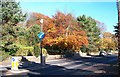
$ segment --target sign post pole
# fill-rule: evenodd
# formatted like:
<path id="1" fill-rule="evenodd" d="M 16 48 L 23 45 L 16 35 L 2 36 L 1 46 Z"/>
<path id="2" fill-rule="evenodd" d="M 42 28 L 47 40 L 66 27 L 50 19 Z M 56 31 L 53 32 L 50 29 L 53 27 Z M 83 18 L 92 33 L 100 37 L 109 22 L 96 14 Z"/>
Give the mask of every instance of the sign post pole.
<path id="1" fill-rule="evenodd" d="M 42 40 L 40 38 L 40 57 L 41 61 L 40 59 L 42 66 L 43 64 L 43 60 L 42 49 Z"/>
<path id="2" fill-rule="evenodd" d="M 38 37 L 40 41 L 40 61 L 43 66 L 45 64 L 42 62 L 45 62 L 43 57 L 42 46 L 42 39 L 44 38 L 45 34 L 42 32 L 41 31 L 38 35 Z"/>
<path id="3" fill-rule="evenodd" d="M 42 65 L 46 64 L 43 62 L 44 60 L 43 61 L 44 57 L 43 59 L 42 47 L 42 39 L 44 38 L 43 27 L 43 19 L 40 20 L 41 26 L 41 30 L 39 31 L 41 31 L 39 35 L 38 33 L 38 36 L 40 40 L 40 57 L 41 61 L 40 59 Z"/>

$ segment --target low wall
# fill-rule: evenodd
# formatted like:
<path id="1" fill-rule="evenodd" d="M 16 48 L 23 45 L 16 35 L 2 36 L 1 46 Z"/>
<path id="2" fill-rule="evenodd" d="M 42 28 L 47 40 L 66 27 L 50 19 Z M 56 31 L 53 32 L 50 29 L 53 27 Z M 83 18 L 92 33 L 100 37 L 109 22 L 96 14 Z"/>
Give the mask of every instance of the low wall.
<path id="1" fill-rule="evenodd" d="M 34 61 L 39 60 L 37 57 L 33 56 L 23 56 L 29 61 Z M 22 56 L 13 56 L 10 58 L 14 57 L 18 59 L 19 62 L 22 58 Z"/>
<path id="2" fill-rule="evenodd" d="M 46 60 L 59 59 L 64 58 L 64 55 L 47 55 L 46 58 Z M 40 55 L 39 57 L 31 56 L 23 56 L 30 61 L 39 61 L 40 59 Z M 81 57 L 79 56 L 83 57 L 86 57 L 88 55 L 86 53 L 80 52 L 76 52 L 78 53 L 74 54 L 74 57 L 78 57 L 76 56 Z M 22 56 L 14 56 L 12 57 L 17 57 L 19 61 L 22 59 Z M 100 53 L 89 53 L 92 55 L 98 55 Z"/>
<path id="3" fill-rule="evenodd" d="M 82 55 L 83 57 L 88 55 L 85 53 L 81 53 L 81 57 Z"/>
<path id="4" fill-rule="evenodd" d="M 46 58 L 46 60 L 58 59 L 63 58 L 63 55 L 47 55 Z M 23 56 L 29 61 L 39 61 L 40 59 L 40 55 L 39 57 L 31 56 Z M 19 62 L 22 58 L 22 56 L 12 56 L 14 57 L 16 57 L 18 60 Z M 12 57 L 10 59 L 11 60 Z"/>
<path id="5" fill-rule="evenodd" d="M 63 55 L 47 55 L 46 59 L 48 60 L 53 59 L 58 59 L 63 58 Z"/>
<path id="6" fill-rule="evenodd" d="M 89 54 L 94 55 L 99 55 L 99 52 L 92 52 Z"/>

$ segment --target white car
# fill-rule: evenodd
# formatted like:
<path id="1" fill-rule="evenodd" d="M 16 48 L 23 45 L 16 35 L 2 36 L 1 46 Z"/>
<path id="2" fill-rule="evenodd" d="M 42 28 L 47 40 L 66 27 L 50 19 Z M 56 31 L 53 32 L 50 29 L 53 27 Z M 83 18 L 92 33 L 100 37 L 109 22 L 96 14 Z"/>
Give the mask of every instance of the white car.
<path id="1" fill-rule="evenodd" d="M 100 51 L 99 56 L 103 56 L 107 55 L 106 51 Z"/>
<path id="2" fill-rule="evenodd" d="M 108 55 L 112 55 L 112 52 L 108 52 Z"/>

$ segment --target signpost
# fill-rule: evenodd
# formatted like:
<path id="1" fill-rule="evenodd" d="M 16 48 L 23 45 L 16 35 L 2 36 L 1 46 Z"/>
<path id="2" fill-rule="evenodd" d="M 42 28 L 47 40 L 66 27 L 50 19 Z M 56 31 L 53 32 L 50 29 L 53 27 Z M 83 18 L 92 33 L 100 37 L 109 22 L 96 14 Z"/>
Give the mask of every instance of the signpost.
<path id="1" fill-rule="evenodd" d="M 43 19 L 41 19 L 40 22 L 42 23 L 41 28 L 40 32 L 41 31 L 38 35 L 39 40 L 40 38 L 40 58 L 41 56 L 40 60 L 41 58 L 41 64 L 44 65 L 45 63 L 45 57 L 43 56 L 42 49 L 42 40 L 45 36 L 45 33 L 43 31 Z"/>

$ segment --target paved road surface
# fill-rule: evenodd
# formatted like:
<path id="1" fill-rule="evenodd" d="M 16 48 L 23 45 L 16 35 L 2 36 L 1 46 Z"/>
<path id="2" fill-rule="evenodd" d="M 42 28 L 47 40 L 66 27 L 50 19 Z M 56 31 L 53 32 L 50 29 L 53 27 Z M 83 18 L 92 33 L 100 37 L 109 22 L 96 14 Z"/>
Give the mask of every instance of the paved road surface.
<path id="1" fill-rule="evenodd" d="M 46 63 L 47 64 L 43 66 L 37 63 L 33 63 L 28 67 L 24 68 L 26 67 L 23 68 L 29 70 L 29 72 L 25 75 L 32 76 L 47 75 L 118 75 L 118 64 L 117 66 L 118 60 L 118 56 L 116 55 L 107 55 L 109 56 L 101 57 L 86 57 L 74 58 L 64 59 L 60 59 L 52 60 Z"/>

